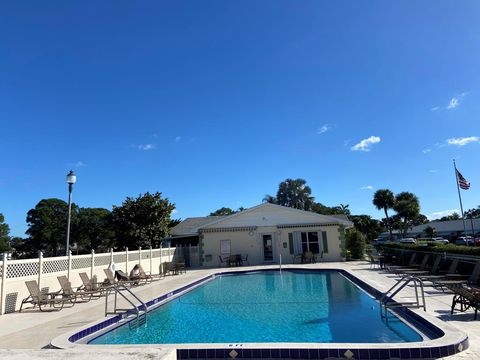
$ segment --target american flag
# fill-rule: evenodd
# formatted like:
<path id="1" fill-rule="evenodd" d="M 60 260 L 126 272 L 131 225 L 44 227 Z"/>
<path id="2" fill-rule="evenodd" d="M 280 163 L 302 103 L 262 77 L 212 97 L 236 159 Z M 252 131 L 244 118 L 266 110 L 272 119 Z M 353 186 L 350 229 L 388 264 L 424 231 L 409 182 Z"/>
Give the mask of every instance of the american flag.
<path id="1" fill-rule="evenodd" d="M 458 170 L 456 170 L 457 177 L 458 181 L 458 185 L 459 185 L 461 189 L 466 190 L 468 190 L 470 187 L 470 182 L 466 180 Z"/>

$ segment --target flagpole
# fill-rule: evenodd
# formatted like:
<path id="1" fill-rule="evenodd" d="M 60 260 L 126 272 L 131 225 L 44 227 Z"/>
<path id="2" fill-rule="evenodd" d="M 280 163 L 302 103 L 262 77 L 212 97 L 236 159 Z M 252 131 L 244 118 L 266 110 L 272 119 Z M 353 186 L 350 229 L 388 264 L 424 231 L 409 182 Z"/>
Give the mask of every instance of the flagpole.
<path id="1" fill-rule="evenodd" d="M 467 236 L 466 230 L 466 226 L 464 216 L 463 208 L 460 190 L 458 176 L 458 172 L 456 166 L 455 159 L 453 159 L 453 161 L 455 172 L 457 188 L 459 199 L 461 211 L 462 218 L 464 230 L 464 236 Z"/>

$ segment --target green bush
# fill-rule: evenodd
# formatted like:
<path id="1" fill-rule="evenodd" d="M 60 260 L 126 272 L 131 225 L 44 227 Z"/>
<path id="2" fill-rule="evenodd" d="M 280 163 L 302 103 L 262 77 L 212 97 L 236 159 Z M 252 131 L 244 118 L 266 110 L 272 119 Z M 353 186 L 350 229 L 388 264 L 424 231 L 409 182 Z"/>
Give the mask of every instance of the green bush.
<path id="1" fill-rule="evenodd" d="M 362 233 L 354 229 L 347 232 L 346 237 L 346 251 L 350 253 L 350 259 L 363 259 L 365 251 L 366 243 L 365 237 Z"/>
<path id="2" fill-rule="evenodd" d="M 480 247 L 469 246 L 465 246 L 452 244 L 448 244 L 444 245 L 433 242 L 421 242 L 416 244 L 409 244 L 387 243 L 382 246 L 386 249 L 406 249 L 418 251 L 424 251 L 444 253 L 457 254 L 473 256 L 480 256 Z"/>

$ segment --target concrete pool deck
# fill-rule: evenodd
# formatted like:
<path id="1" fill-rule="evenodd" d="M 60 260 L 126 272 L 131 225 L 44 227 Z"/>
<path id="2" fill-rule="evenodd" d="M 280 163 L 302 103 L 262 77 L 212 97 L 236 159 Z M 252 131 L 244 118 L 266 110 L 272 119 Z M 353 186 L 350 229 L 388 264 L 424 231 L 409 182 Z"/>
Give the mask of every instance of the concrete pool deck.
<path id="1" fill-rule="evenodd" d="M 56 312 L 43 313 L 36 310 L 27 310 L 21 313 L 14 313 L 0 316 L 0 349 L 18 349 L 16 350 L 0 350 L 0 354 L 3 358 L 34 359 L 67 358 L 75 359 L 92 358 L 88 351 L 72 349 L 66 350 L 39 350 L 49 345 L 52 339 L 65 333 L 85 326 L 104 317 L 105 303 L 104 298 L 87 303 L 77 304 L 72 308 Z M 453 356 L 447 359 L 480 359 L 480 320 L 473 321 L 473 311 L 450 314 L 450 306 L 453 295 L 427 287 L 426 292 L 427 313 L 468 334 L 470 341 L 469 349 Z M 293 267 L 299 267 L 321 269 L 344 269 L 381 291 L 385 291 L 395 283 L 395 277 L 378 269 L 371 269 L 368 262 L 342 262 L 340 263 L 323 263 L 304 265 L 284 266 L 284 268 Z M 145 301 L 171 291 L 193 281 L 218 272 L 223 268 L 189 270 L 186 274 L 171 276 L 151 284 L 138 287 L 134 289 L 135 294 Z M 129 348 L 102 350 L 102 358 L 128 359 L 175 358 L 171 352 L 162 352 L 157 348 Z M 258 266 L 254 267 L 228 268 L 229 271 L 240 270 L 250 270 L 270 268 L 279 266 Z M 409 289 L 404 296 L 411 296 L 413 291 Z M 417 313 L 424 310 L 413 310 Z"/>

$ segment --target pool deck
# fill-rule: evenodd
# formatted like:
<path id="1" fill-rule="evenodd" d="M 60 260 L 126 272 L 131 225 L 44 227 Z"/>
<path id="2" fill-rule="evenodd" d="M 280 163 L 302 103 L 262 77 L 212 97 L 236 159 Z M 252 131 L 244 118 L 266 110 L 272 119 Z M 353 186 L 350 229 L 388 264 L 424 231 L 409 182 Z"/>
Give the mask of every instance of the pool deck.
<path id="1" fill-rule="evenodd" d="M 87 303 L 77 304 L 72 308 L 64 309 L 60 311 L 43 313 L 36 310 L 26 310 L 21 313 L 14 313 L 0 316 L 0 356 L 4 359 L 52 359 L 57 358 L 86 359 L 99 354 L 99 350 L 89 351 L 73 349 L 63 350 L 53 350 L 41 349 L 48 346 L 53 338 L 104 318 L 105 302 L 104 298 Z M 450 316 L 450 308 L 453 295 L 449 293 L 443 293 L 430 287 L 426 287 L 426 294 L 427 313 L 468 334 L 470 341 L 469 349 L 447 359 L 480 359 L 480 320 L 473 320 L 473 310 L 462 313 L 457 312 Z M 342 262 L 340 263 L 323 263 L 304 265 L 285 265 L 284 268 L 295 267 L 322 269 L 344 269 L 381 291 L 385 291 L 395 283 L 395 278 L 390 274 L 378 269 L 371 269 L 368 262 Z M 174 276 L 169 276 L 164 279 L 134 289 L 135 294 L 146 301 L 173 290 L 198 279 L 226 269 L 200 269 L 190 270 L 185 274 Z M 130 359 L 149 359 L 154 358 L 175 359 L 173 352 L 149 347 L 132 347 L 108 350 L 101 349 L 101 358 Z M 279 267 L 278 266 L 260 266 L 233 268 L 228 268 L 228 271 L 241 270 L 252 270 Z M 408 289 L 404 295 L 411 298 L 414 290 Z M 415 312 L 424 312 L 415 308 Z"/>

